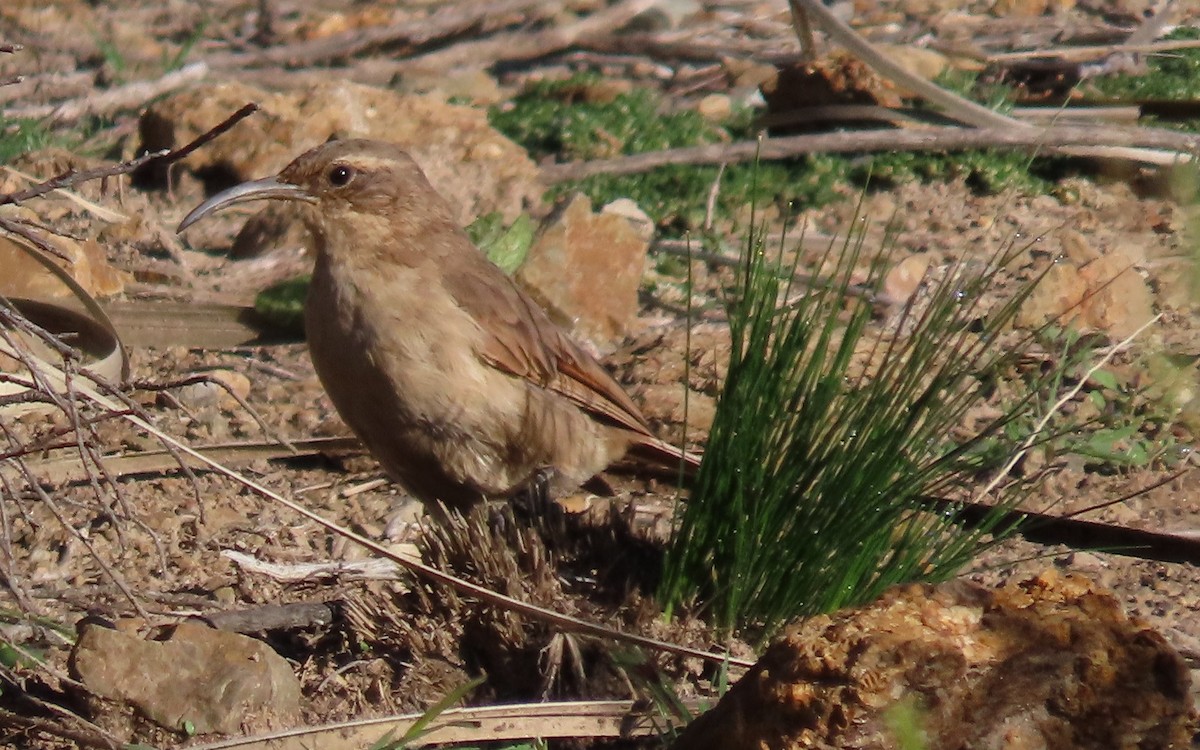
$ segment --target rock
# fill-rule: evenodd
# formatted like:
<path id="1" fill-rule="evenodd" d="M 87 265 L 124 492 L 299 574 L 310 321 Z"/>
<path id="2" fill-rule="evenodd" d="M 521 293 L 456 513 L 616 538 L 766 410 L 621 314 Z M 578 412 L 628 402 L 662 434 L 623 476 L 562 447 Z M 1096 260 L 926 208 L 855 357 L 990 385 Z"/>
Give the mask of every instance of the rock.
<path id="1" fill-rule="evenodd" d="M 1068 260 L 1077 266 L 1081 266 L 1096 260 L 1101 257 L 1102 253 L 1089 236 L 1072 228 L 1063 228 L 1057 234 L 1062 247 L 1062 251 Z"/>
<path id="2" fill-rule="evenodd" d="M 210 379 L 206 382 L 198 382 L 181 387 L 176 394 L 182 404 L 193 409 L 217 405 L 232 409 L 240 406 L 231 393 L 244 400 L 249 396 L 251 385 L 249 378 L 242 373 L 230 370 L 212 370 L 192 374 L 193 375 L 205 375 Z"/>
<path id="3" fill-rule="evenodd" d="M 603 206 L 601 213 L 619 216 L 629 221 L 640 237 L 647 242 L 652 241 L 656 231 L 654 220 L 631 199 L 627 198 L 619 198 Z"/>
<path id="4" fill-rule="evenodd" d="M 593 213 L 590 199 L 577 193 L 547 219 L 514 278 L 560 323 L 604 351 L 610 351 L 626 335 L 638 311 L 638 292 L 645 266 L 648 242 L 630 219 L 615 212 Z"/>
<path id="5" fill-rule="evenodd" d="M 1043 748 L 1050 750 L 1189 747 L 1197 722 L 1189 695 L 1190 674 L 1184 661 L 1162 636 L 1142 622 L 1125 616 L 1113 594 L 1098 589 L 1083 577 L 1050 571 L 1036 578 L 992 591 L 967 582 L 897 587 L 869 606 L 808 619 L 791 628 L 711 710 L 692 723 L 672 746 L 675 750 L 798 748 L 805 747 L 880 748 L 897 747 L 891 727 L 898 706 L 911 706 L 926 748 Z"/>
<path id="6" fill-rule="evenodd" d="M 1077 311 L 1087 291 L 1086 285 L 1080 277 L 1076 265 L 1066 260 L 1060 260 L 1049 269 L 1022 305 L 1015 318 L 1015 323 L 1021 327 L 1035 328 L 1045 323 L 1048 319 L 1065 317 L 1071 309 Z M 1066 323 L 1078 317 L 1077 312 L 1061 322 Z"/>
<path id="7" fill-rule="evenodd" d="M 944 54 L 932 49 L 910 45 L 876 44 L 876 49 L 890 59 L 911 73 L 927 80 L 934 80 L 949 67 L 949 60 Z"/>
<path id="8" fill-rule="evenodd" d="M 511 222 L 527 204 L 540 200 L 542 190 L 537 183 L 538 170 L 524 150 L 490 126 L 485 109 L 447 103 L 437 96 L 404 95 L 390 90 L 343 81 L 319 84 L 300 91 L 281 93 L 270 92 L 237 82 L 201 85 L 172 95 L 149 106 L 138 123 L 143 147 L 149 150 L 179 146 L 211 128 L 248 101 L 258 102 L 263 110 L 240 122 L 229 132 L 180 162 L 200 177 L 213 182 L 211 189 L 274 174 L 299 154 L 334 137 L 361 137 L 395 142 L 409 150 L 441 193 L 451 198 L 463 225 L 484 212 L 499 211 Z M 142 174 L 143 178 L 165 182 L 165 173 Z"/>
<path id="9" fill-rule="evenodd" d="M 711 94 L 702 98 L 697 106 L 697 111 L 706 119 L 713 122 L 723 122 L 729 118 L 732 112 L 732 101 L 728 95 L 720 94 Z"/>
<path id="10" fill-rule="evenodd" d="M 74 676 L 100 697 L 128 703 L 162 726 L 178 731 L 187 726 L 196 733 L 233 733 L 241 731 L 246 718 L 293 717 L 299 710 L 300 685 L 287 661 L 262 642 L 246 636 L 185 622 L 176 626 L 166 640 L 157 641 L 91 624 L 85 626 L 72 652 L 70 665 Z"/>
<path id="11" fill-rule="evenodd" d="M 75 298 L 72 292 L 14 240 L 0 235 L 0 267 L 5 271 L 0 276 L 0 292 L 3 296 L 46 300 Z M 80 241 L 60 235 L 41 233 L 54 247 L 70 260 L 69 264 L 56 259 L 52 261 L 70 272 L 71 277 L 93 296 L 100 297 L 111 296 L 122 292 L 129 275 L 110 266 L 102 247 L 94 240 L 88 239 Z"/>
<path id="12" fill-rule="evenodd" d="M 488 106 L 502 102 L 509 96 L 487 70 L 482 68 L 463 68 L 454 70 L 424 71 L 416 70 L 406 73 L 397 83 L 399 91 L 408 94 L 437 94 L 447 99 L 468 100 L 476 105 Z"/>
<path id="13" fill-rule="evenodd" d="M 1110 252 L 1081 267 L 1064 258 L 1055 263 L 1022 306 L 1015 321 L 1020 326 L 1035 327 L 1054 317 L 1061 324 L 1069 324 L 1102 331 L 1117 340 L 1126 338 L 1153 316 L 1153 295 L 1147 283 L 1138 272 L 1128 256 L 1119 252 Z"/>
<path id="14" fill-rule="evenodd" d="M 915 254 L 902 259 L 889 270 L 885 276 L 883 289 L 886 296 L 894 303 L 902 305 L 916 292 L 921 283 L 925 278 L 931 262 L 928 254 Z"/>
<path id="15" fill-rule="evenodd" d="M 797 63 L 781 68 L 774 80 L 765 82 L 761 88 L 770 113 L 782 116 L 787 113 L 823 105 L 850 104 L 870 104 L 885 107 L 900 107 L 903 103 L 895 83 L 880 76 L 866 64 L 847 54 L 835 53 L 807 63 Z"/>
<path id="16" fill-rule="evenodd" d="M 1125 339 L 1153 317 L 1153 295 L 1146 281 L 1133 266 L 1128 256 L 1118 252 L 1113 252 L 1105 255 L 1081 268 L 1079 274 L 1090 292 L 1083 302 L 1083 314 L 1087 323 L 1096 328 L 1107 332 L 1115 339 Z"/>

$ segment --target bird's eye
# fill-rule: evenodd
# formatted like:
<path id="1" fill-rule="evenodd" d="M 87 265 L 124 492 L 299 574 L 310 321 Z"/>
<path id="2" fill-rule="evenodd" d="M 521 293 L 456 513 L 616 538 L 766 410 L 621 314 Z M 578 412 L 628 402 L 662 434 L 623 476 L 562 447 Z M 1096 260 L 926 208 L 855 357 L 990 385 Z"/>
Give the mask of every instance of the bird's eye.
<path id="1" fill-rule="evenodd" d="M 328 182 L 335 187 L 342 187 L 346 185 L 353 179 L 355 172 L 353 168 L 347 165 L 339 164 L 332 167 L 328 174 Z"/>

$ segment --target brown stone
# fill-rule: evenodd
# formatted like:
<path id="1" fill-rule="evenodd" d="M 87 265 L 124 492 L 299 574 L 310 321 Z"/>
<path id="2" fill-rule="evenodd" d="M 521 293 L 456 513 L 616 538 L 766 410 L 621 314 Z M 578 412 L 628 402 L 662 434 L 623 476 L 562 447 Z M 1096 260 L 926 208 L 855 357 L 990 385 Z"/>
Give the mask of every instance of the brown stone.
<path id="1" fill-rule="evenodd" d="M 548 218 L 532 245 L 526 258 L 515 274 L 516 279 L 558 322 L 603 350 L 609 351 L 626 335 L 638 311 L 638 291 L 644 270 L 648 243 L 638 224 L 620 213 L 594 213 L 587 197 L 577 193 Z"/>
<path id="2" fill-rule="evenodd" d="M 176 730 L 188 729 L 197 733 L 241 731 L 248 718 L 292 717 L 299 709 L 300 685 L 288 663 L 263 642 L 246 636 L 191 623 L 176 626 L 166 641 L 145 640 L 135 635 L 94 625 L 84 627 L 71 655 L 71 670 L 90 690 L 101 697 L 130 704 L 158 724 Z"/>
<path id="3" fill-rule="evenodd" d="M 931 263 L 929 256 L 925 254 L 915 254 L 902 259 L 887 272 L 884 282 L 884 292 L 891 301 L 901 304 L 907 301 L 916 291 L 925 278 Z"/>
<path id="4" fill-rule="evenodd" d="M 203 177 L 220 177 L 221 186 L 276 173 L 300 153 L 333 138 L 372 138 L 399 144 L 412 154 L 439 193 L 452 197 L 463 225 L 484 212 L 499 211 L 512 222 L 528 203 L 540 201 L 541 189 L 537 184 L 538 170 L 524 150 L 490 126 L 485 109 L 447 103 L 439 96 L 405 95 L 394 91 L 342 81 L 321 84 L 296 92 L 277 93 L 233 81 L 216 84 L 205 84 L 177 93 L 149 106 L 139 123 L 143 147 L 151 150 L 179 146 L 211 128 L 247 102 L 258 102 L 262 110 L 238 123 L 229 133 L 183 159 L 181 165 Z"/>
<path id="5" fill-rule="evenodd" d="M 1114 339 L 1125 339 L 1153 317 L 1153 295 L 1146 281 L 1134 266 L 1129 257 L 1116 251 L 1103 256 L 1080 269 L 1079 275 L 1087 286 L 1089 292 L 1083 303 L 1084 316 L 1088 324 L 1100 330 L 1107 331 Z"/>
<path id="6" fill-rule="evenodd" d="M 1190 674 L 1184 661 L 1155 630 L 1123 613 L 1115 597 L 1084 578 L 1053 572 L 993 591 L 965 582 L 897 587 L 869 606 L 806 619 L 786 632 L 712 710 L 693 722 L 673 745 L 674 750 L 767 750 L 816 747 L 884 748 L 897 746 L 891 727 L 897 706 L 912 706 L 927 748 L 1044 748 L 1048 750 L 1188 748 L 1197 725 L 1189 693 Z"/>
<path id="7" fill-rule="evenodd" d="M 93 239 L 78 241 L 69 237 L 43 233 L 43 237 L 71 262 L 51 259 L 60 267 L 68 271 L 73 279 L 91 295 L 101 297 L 114 295 L 123 291 L 128 274 L 114 268 L 109 264 L 103 248 Z M 5 270 L 0 276 L 0 294 L 9 297 L 47 300 L 62 299 L 74 299 L 74 294 L 56 277 L 14 240 L 6 237 L 0 237 L 0 267 Z"/>

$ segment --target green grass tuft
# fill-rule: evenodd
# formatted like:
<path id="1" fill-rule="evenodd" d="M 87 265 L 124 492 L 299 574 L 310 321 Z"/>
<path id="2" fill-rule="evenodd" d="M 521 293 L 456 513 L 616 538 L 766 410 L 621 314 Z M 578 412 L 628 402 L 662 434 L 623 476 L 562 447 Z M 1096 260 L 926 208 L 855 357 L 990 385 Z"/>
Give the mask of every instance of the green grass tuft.
<path id="1" fill-rule="evenodd" d="M 6 120 L 0 118 L 0 163 L 6 163 L 23 154 L 53 145 L 56 141 L 51 131 L 39 120 L 28 119 Z"/>
<path id="2" fill-rule="evenodd" d="M 833 268 L 825 283 L 784 308 L 777 303 L 801 291 L 790 287 L 793 269 L 767 249 L 759 233 L 749 239 L 736 293 L 728 302 L 733 349 L 703 463 L 669 548 L 660 595 L 668 614 L 689 602 L 703 605 L 719 629 L 768 636 L 789 619 L 870 601 L 892 584 L 918 580 L 942 580 L 953 575 L 987 544 L 997 520 L 970 529 L 956 524 L 957 513 L 931 510 L 929 498 L 959 497 L 974 487 L 980 475 L 1000 466 L 1013 449 L 990 456 L 978 447 L 1035 406 L 1032 396 L 1021 400 L 976 435 L 951 439 L 972 407 L 983 401 L 988 376 L 1009 366 L 1023 350 L 999 343 L 1031 285 L 997 309 L 981 308 L 1008 257 L 996 258 L 983 269 L 956 266 L 926 290 L 925 303 L 904 310 L 903 320 L 887 332 L 872 324 L 872 307 L 849 296 L 848 289 L 865 260 L 857 240 L 830 247 L 817 268 Z M 868 286 L 878 288 L 888 265 L 886 254 L 867 263 Z M 1020 500 L 1023 485 L 1010 485 L 999 505 L 1006 508 Z"/>

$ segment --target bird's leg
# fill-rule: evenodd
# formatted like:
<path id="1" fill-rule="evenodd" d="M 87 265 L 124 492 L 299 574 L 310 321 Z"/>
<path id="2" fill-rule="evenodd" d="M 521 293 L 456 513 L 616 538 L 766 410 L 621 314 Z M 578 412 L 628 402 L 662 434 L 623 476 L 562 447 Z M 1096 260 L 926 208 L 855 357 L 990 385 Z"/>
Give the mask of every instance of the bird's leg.
<path id="1" fill-rule="evenodd" d="M 553 493 L 555 470 L 549 466 L 536 471 L 523 489 L 513 496 L 512 501 L 514 512 L 525 521 L 541 531 L 544 538 L 553 539 L 565 532 L 565 511 L 555 500 Z"/>

